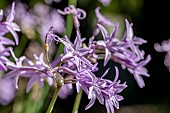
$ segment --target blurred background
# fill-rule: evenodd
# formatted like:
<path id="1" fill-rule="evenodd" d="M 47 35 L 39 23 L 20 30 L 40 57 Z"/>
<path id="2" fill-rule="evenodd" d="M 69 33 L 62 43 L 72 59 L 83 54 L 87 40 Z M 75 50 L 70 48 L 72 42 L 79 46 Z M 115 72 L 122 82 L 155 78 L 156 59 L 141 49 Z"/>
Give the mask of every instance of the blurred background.
<path id="1" fill-rule="evenodd" d="M 103 65 L 103 60 L 99 61 L 99 66 L 100 72 L 96 72 L 99 76 L 109 67 L 114 67 L 115 64 L 120 70 L 120 75 L 119 79 L 123 82 L 123 81 L 127 81 L 128 87 L 121 93 L 124 97 L 124 100 L 120 102 L 120 109 L 115 111 L 118 113 L 170 113 L 170 73 L 164 64 L 164 58 L 166 53 L 159 53 L 154 50 L 154 43 L 160 43 L 164 40 L 168 40 L 170 37 L 170 19 L 169 14 L 170 8 L 168 5 L 168 1 L 164 0 L 159 1 L 151 0 L 112 0 L 109 6 L 105 6 L 97 0 L 78 0 L 77 7 L 84 9 L 87 13 L 86 19 L 80 21 L 80 29 L 82 36 L 88 39 L 91 35 L 96 23 L 96 19 L 94 10 L 97 6 L 101 7 L 101 13 L 113 21 L 120 23 L 120 27 L 119 31 L 118 38 L 121 38 L 125 29 L 125 24 L 124 19 L 126 18 L 133 23 L 134 33 L 135 35 L 144 39 L 149 42 L 141 46 L 141 49 L 145 50 L 146 54 L 150 54 L 152 56 L 152 60 L 150 62 L 146 67 L 148 69 L 150 76 L 149 78 L 144 78 L 146 86 L 143 89 L 139 88 L 136 82 L 131 74 L 127 70 L 122 70 L 120 65 L 111 61 L 109 63 L 105 68 L 101 66 Z M 14 50 L 17 57 L 24 55 L 28 56 L 29 58 L 33 58 L 32 54 L 35 53 L 39 54 L 43 51 L 42 46 L 45 35 L 48 31 L 51 26 L 57 27 L 57 31 L 61 36 L 65 29 L 64 30 L 65 22 L 65 16 L 60 16 L 55 10 L 60 9 L 62 10 L 67 6 L 68 2 L 67 0 L 31 0 L 23 1 L 15 0 L 16 4 L 16 11 L 15 22 L 20 26 L 22 31 L 18 34 L 20 38 L 20 43 L 18 46 L 14 46 Z M 11 81 L 0 82 L 0 113 L 45 113 L 47 109 L 54 91 L 54 89 L 49 87 L 46 83 L 41 90 L 36 83 L 32 89 L 27 95 L 25 91 L 27 81 L 28 80 L 24 78 L 20 78 L 19 83 L 19 90 L 10 92 L 15 94 L 15 96 L 7 99 L 3 99 L 3 95 L 7 95 L 6 94 L 3 89 L 8 89 L 8 87 L 12 87 Z M 53 113 L 70 113 L 73 107 L 74 101 L 76 95 L 76 91 L 74 90 L 72 95 L 70 95 L 65 99 L 58 98 L 54 108 Z M 84 110 L 89 101 L 84 93 L 80 104 L 79 113 L 92 113 L 96 112 L 101 113 L 106 113 L 105 107 L 101 105 L 97 100 L 93 107 L 86 111 Z M 7 12 L 8 12 L 13 1 L 11 0 L 0 0 L 0 8 Z M 52 59 L 57 49 L 55 45 L 51 50 L 50 54 Z M 107 76 L 108 78 L 113 79 L 114 70 L 111 70 Z M 74 40 L 75 36 L 75 29 L 74 29 L 70 40 Z M 0 77 L 3 77 L 3 72 L 0 72 Z"/>

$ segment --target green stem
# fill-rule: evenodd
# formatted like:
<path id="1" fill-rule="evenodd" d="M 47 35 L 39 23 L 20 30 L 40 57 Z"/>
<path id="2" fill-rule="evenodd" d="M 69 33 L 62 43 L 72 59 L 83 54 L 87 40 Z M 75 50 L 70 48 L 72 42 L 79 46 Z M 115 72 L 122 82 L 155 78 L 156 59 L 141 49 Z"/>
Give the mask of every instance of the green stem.
<path id="1" fill-rule="evenodd" d="M 61 88 L 61 86 L 57 86 L 57 89 L 55 91 L 49 106 L 47 112 L 45 113 L 51 113 L 52 111 L 57 98 L 60 90 Z"/>
<path id="2" fill-rule="evenodd" d="M 83 91 L 81 88 L 79 93 L 77 93 L 76 98 L 73 109 L 72 113 L 78 113 L 78 111 L 81 99 Z"/>
<path id="3" fill-rule="evenodd" d="M 66 22 L 66 30 L 64 34 L 64 36 L 67 35 L 68 37 L 69 38 L 70 38 L 72 33 L 73 27 L 73 15 L 67 15 Z M 58 50 L 55 57 L 57 57 L 64 52 L 63 51 L 64 46 L 61 42 L 58 49 Z M 74 5 L 76 8 L 77 3 L 77 0 L 69 0 L 68 3 L 68 5 Z"/>

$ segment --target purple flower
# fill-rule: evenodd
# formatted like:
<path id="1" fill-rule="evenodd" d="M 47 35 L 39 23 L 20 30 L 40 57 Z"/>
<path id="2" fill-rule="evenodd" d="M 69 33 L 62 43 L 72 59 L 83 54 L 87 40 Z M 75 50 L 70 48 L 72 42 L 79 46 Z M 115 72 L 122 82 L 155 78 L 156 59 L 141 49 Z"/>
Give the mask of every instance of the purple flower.
<path id="1" fill-rule="evenodd" d="M 14 77 L 14 84 L 16 89 L 18 89 L 18 85 L 17 85 L 19 77 L 21 76 L 24 77 L 29 78 L 28 84 L 27 85 L 26 92 L 28 93 L 33 85 L 37 82 L 39 86 L 39 87 L 43 87 L 44 83 L 44 80 L 46 77 L 49 84 L 50 85 L 54 84 L 53 83 L 53 78 L 52 80 L 53 74 L 50 72 L 49 67 L 44 61 L 43 58 L 43 54 L 41 54 L 38 58 L 34 53 L 35 62 L 36 63 L 34 63 L 26 58 L 25 56 L 20 57 L 19 59 L 15 57 L 14 53 L 13 53 L 11 49 L 11 53 L 16 63 L 10 62 L 11 61 L 6 62 L 7 68 L 9 68 L 11 71 L 4 76 L 4 78 Z M 25 63 L 27 65 L 22 65 Z"/>
<path id="2" fill-rule="evenodd" d="M 121 92 L 122 92 L 123 89 L 127 87 L 126 84 L 127 83 L 121 84 L 120 85 L 120 81 L 117 81 L 118 77 L 118 69 L 116 68 L 115 67 L 116 71 L 116 75 L 114 80 L 112 81 L 104 79 L 103 78 L 107 73 L 110 70 L 106 70 L 104 74 L 103 74 L 101 78 L 98 78 L 95 76 L 94 75 L 92 81 L 88 81 L 88 84 L 90 84 L 88 92 L 88 97 L 91 101 L 89 103 L 86 107 L 86 109 L 89 109 L 94 103 L 96 99 L 97 98 L 101 104 L 105 104 L 107 111 L 107 113 L 114 113 L 114 109 L 113 105 L 114 106 L 118 109 L 119 109 L 119 104 L 118 102 L 124 99 L 123 98 L 123 97 L 117 94 Z"/>
<path id="3" fill-rule="evenodd" d="M 169 72 L 170 70 L 170 39 L 168 40 L 166 40 L 161 43 L 161 45 L 157 43 L 154 44 L 154 47 L 157 52 L 166 52 L 166 57 L 165 55 L 164 64 L 167 68 L 168 67 Z"/>
<path id="4" fill-rule="evenodd" d="M 121 64 L 123 69 L 125 69 L 127 68 L 130 73 L 133 74 L 137 82 L 140 87 L 144 87 L 145 85 L 143 80 L 141 76 L 139 75 L 143 75 L 149 77 L 148 71 L 147 70 L 144 66 L 151 60 L 151 56 L 149 55 L 147 56 L 145 60 L 143 60 L 144 58 L 144 51 L 140 51 L 139 48 L 139 46 L 147 42 L 141 38 L 139 38 L 135 37 L 133 33 L 132 24 L 129 23 L 128 20 L 125 20 L 126 24 L 126 29 L 127 29 L 123 38 L 120 40 L 117 39 L 116 36 L 118 29 L 118 24 L 115 24 L 113 30 L 109 36 L 107 31 L 101 24 L 97 24 L 98 26 L 98 27 L 102 33 L 103 37 L 103 40 L 100 40 L 95 42 L 98 49 L 105 50 L 105 53 L 104 66 L 107 64 L 110 59 Z M 104 19 L 100 19 L 104 21 L 104 22 L 108 20 Z M 108 26 L 107 23 L 106 25 Z"/>
<path id="5" fill-rule="evenodd" d="M 99 0 L 99 2 L 101 2 L 104 6 L 108 6 L 111 2 L 113 0 Z"/>
<path id="6" fill-rule="evenodd" d="M 72 14 L 73 14 L 74 24 L 74 25 L 77 30 L 80 26 L 79 19 L 81 20 L 85 18 L 86 17 L 86 13 L 83 9 L 77 8 L 76 8 L 72 5 L 69 6 L 64 9 L 64 11 L 60 10 L 58 10 L 59 13 L 63 15 Z"/>
<path id="7" fill-rule="evenodd" d="M 66 99 L 67 97 L 73 93 L 73 87 L 71 83 L 69 84 L 64 84 L 61 88 L 59 93 L 59 97 L 62 99 Z"/>
<path id="8" fill-rule="evenodd" d="M 1 79 L 0 77 L 0 104 L 2 105 L 6 105 L 10 103 L 14 98 L 16 93 L 16 90 L 13 85 L 13 80 L 11 79 Z"/>
<path id="9" fill-rule="evenodd" d="M 82 48 L 82 46 L 83 38 L 82 40 L 78 31 L 77 32 L 77 36 L 73 45 L 72 43 L 67 37 L 66 35 L 65 38 L 61 38 L 56 35 L 52 34 L 54 35 L 50 35 L 54 37 L 53 38 L 57 43 L 59 42 L 63 43 L 65 47 L 64 50 L 64 54 L 61 59 L 62 62 L 68 62 L 70 59 L 70 62 L 74 62 L 76 66 L 77 65 L 78 67 L 78 64 L 79 60 L 84 63 L 85 63 L 89 66 L 92 66 L 92 63 L 86 58 L 85 57 L 89 52 L 90 49 L 88 48 Z"/>
<path id="10" fill-rule="evenodd" d="M 101 78 L 96 77 L 93 73 L 97 69 L 96 64 L 91 67 L 89 67 L 84 63 L 79 61 L 79 65 L 78 65 L 77 69 L 71 69 L 64 66 L 61 66 L 60 69 L 64 70 L 62 71 L 68 73 L 69 75 L 74 77 L 76 80 L 76 86 L 77 92 L 79 92 L 81 87 L 84 91 L 85 91 L 88 96 L 88 97 L 90 100 L 89 104 L 87 105 L 85 109 L 87 110 L 88 109 L 93 105 L 96 99 L 98 99 L 99 102 L 104 105 L 105 104 L 108 113 L 114 113 L 114 105 L 118 110 L 119 108 L 119 103 L 117 103 L 123 99 L 123 97 L 117 94 L 123 90 L 123 89 L 127 87 L 125 83 L 124 84 L 120 84 L 120 81 L 117 81 L 118 77 L 118 70 L 116 67 L 116 75 L 114 80 L 112 81 L 104 79 L 102 78 L 108 73 L 109 69 L 105 71 Z"/>
<path id="11" fill-rule="evenodd" d="M 16 32 L 14 31 L 20 31 L 20 29 L 18 25 L 14 22 L 12 21 L 14 21 L 14 17 L 15 11 L 14 12 L 15 3 L 13 2 L 10 14 L 7 16 L 6 21 L 3 21 L 2 23 L 3 16 L 3 12 L 4 11 L 0 10 L 0 37 L 3 37 L 1 36 L 9 32 L 14 36 L 15 42 L 17 46 L 18 44 L 18 36 Z"/>

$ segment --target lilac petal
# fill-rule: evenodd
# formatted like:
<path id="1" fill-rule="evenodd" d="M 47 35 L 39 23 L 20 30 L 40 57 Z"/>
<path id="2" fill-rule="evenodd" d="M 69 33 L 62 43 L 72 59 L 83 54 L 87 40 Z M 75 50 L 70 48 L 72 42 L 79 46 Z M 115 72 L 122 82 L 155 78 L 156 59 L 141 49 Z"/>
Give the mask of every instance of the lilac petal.
<path id="1" fill-rule="evenodd" d="M 34 76 L 35 77 L 31 77 L 27 84 L 26 91 L 27 94 L 35 83 L 36 81 L 36 77 Z"/>
<path id="2" fill-rule="evenodd" d="M 88 99 L 91 99 L 93 95 L 93 93 L 94 87 L 92 86 L 90 87 L 89 88 Z"/>
<path id="3" fill-rule="evenodd" d="M 3 37 L 0 37 L 0 42 L 5 45 L 15 45 L 15 43 L 11 40 L 7 38 Z"/>
<path id="4" fill-rule="evenodd" d="M 88 93 L 88 89 L 86 85 L 83 85 L 81 82 L 81 87 L 83 90 L 83 92 L 84 90 L 87 95 Z"/>
<path id="5" fill-rule="evenodd" d="M 110 35 L 110 40 L 114 40 L 112 39 L 116 38 L 116 34 L 118 30 L 119 25 L 117 24 L 116 24 L 113 30 Z"/>
<path id="6" fill-rule="evenodd" d="M 68 52 L 68 53 L 64 55 L 61 59 L 61 61 L 65 61 L 64 62 L 69 60 L 74 57 L 72 52 Z"/>
<path id="7" fill-rule="evenodd" d="M 113 22 L 112 22 L 107 18 L 102 15 L 99 10 L 100 10 L 100 7 L 98 7 L 95 9 L 96 17 L 98 18 L 98 22 L 102 24 L 104 24 L 108 26 L 113 26 L 114 25 Z"/>
<path id="8" fill-rule="evenodd" d="M 50 87 L 51 86 L 53 85 L 53 78 L 51 77 L 47 77 L 47 81 Z"/>
<path id="9" fill-rule="evenodd" d="M 100 46 L 105 48 L 106 47 L 106 43 L 102 40 L 99 40 L 99 42 L 98 40 L 96 44 Z"/>
<path id="10" fill-rule="evenodd" d="M 53 68 L 60 62 L 62 57 L 61 58 L 61 54 L 59 57 L 54 60 L 51 64 L 51 65 Z"/>
<path id="11" fill-rule="evenodd" d="M 76 75 L 76 72 L 66 67 L 61 67 L 59 68 L 64 70 L 64 72 L 65 72 L 72 75 Z"/>
<path id="12" fill-rule="evenodd" d="M 0 22 L 3 18 L 3 11 L 4 10 L 0 9 Z"/>
<path id="13" fill-rule="evenodd" d="M 127 19 L 125 19 L 127 32 L 125 33 L 127 33 L 126 38 L 128 39 L 132 39 L 134 35 L 133 33 L 132 24 L 131 25 Z"/>
<path id="14" fill-rule="evenodd" d="M 18 88 L 18 83 L 19 75 L 15 77 L 14 80 L 14 86 L 17 90 Z"/>
<path id="15" fill-rule="evenodd" d="M 91 62 L 84 57 L 82 57 L 84 56 L 80 57 L 81 61 L 91 67 L 92 66 L 93 66 Z"/>
<path id="16" fill-rule="evenodd" d="M 7 69 L 4 64 L 0 61 L 0 70 L 7 71 Z"/>
<path id="17" fill-rule="evenodd" d="M 11 33 L 14 37 L 16 44 L 17 45 L 18 45 L 18 41 L 19 43 L 18 38 L 18 37 L 17 33 L 8 26 L 6 26 L 7 28 Z"/>
<path id="18" fill-rule="evenodd" d="M 81 39 L 81 37 L 79 32 L 77 30 L 77 34 L 76 39 L 75 39 L 73 48 L 76 50 L 78 50 L 81 46 L 81 42 L 82 44 Z"/>
<path id="19" fill-rule="evenodd" d="M 69 43 L 65 42 L 64 40 L 57 36 L 56 36 L 59 41 L 63 43 L 68 50 L 73 52 L 74 50 Z M 66 36 L 65 35 L 65 37 L 66 37 Z"/>
<path id="20" fill-rule="evenodd" d="M 110 69 L 109 67 L 104 73 L 101 78 L 105 77 L 108 72 Z"/>
<path id="21" fill-rule="evenodd" d="M 118 80 L 119 72 L 118 68 L 115 66 L 115 68 L 116 74 L 114 79 L 113 82 L 116 82 Z"/>
<path id="22" fill-rule="evenodd" d="M 92 97 L 89 103 L 85 108 L 85 110 L 89 109 L 91 107 L 93 107 L 91 106 L 95 103 L 96 97 L 94 93 L 93 93 Z"/>
<path id="23" fill-rule="evenodd" d="M 44 79 L 39 76 L 37 76 L 37 81 L 40 88 L 42 88 L 44 85 L 44 81 L 43 83 Z"/>
<path id="24" fill-rule="evenodd" d="M 14 14 L 15 10 L 14 12 L 15 5 L 15 1 L 14 3 L 13 1 L 11 9 L 11 13 L 8 15 L 6 20 L 12 22 L 14 19 Z"/>
<path id="25" fill-rule="evenodd" d="M 102 104 L 103 106 L 104 102 L 104 98 L 101 92 L 102 91 L 96 91 L 97 98 L 101 105 Z"/>
<path id="26" fill-rule="evenodd" d="M 99 2 L 101 2 L 105 7 L 109 5 L 112 0 L 99 0 Z"/>
<path id="27" fill-rule="evenodd" d="M 113 103 L 114 106 L 118 109 L 119 109 L 119 104 L 116 98 L 115 97 L 114 95 L 112 98 L 111 96 L 111 99 Z M 109 102 L 112 104 L 110 101 Z"/>
<path id="28" fill-rule="evenodd" d="M 155 43 L 154 45 L 154 49 L 158 52 L 163 52 L 162 48 L 159 43 Z"/>
<path id="29" fill-rule="evenodd" d="M 107 112 L 108 113 L 110 113 L 110 108 L 108 102 L 108 100 L 105 100 L 105 104 Z"/>
<path id="30" fill-rule="evenodd" d="M 14 31 L 21 31 L 20 27 L 15 23 L 13 22 L 12 21 L 11 26 Z"/>
<path id="31" fill-rule="evenodd" d="M 97 24 L 97 25 L 101 31 L 104 39 L 105 40 L 109 37 L 108 33 L 104 27 L 100 24 Z"/>
<path id="32" fill-rule="evenodd" d="M 108 102 L 109 110 L 110 108 L 111 113 L 114 113 L 114 108 L 110 100 L 106 101 Z"/>
<path id="33" fill-rule="evenodd" d="M 104 66 L 106 66 L 106 65 L 110 59 L 111 55 L 110 51 L 106 48 L 105 51 L 107 53 L 105 53 Z"/>
<path id="34" fill-rule="evenodd" d="M 137 65 L 140 66 L 141 66 L 141 67 L 146 65 L 151 59 L 151 56 L 149 54 L 144 61 L 142 61 Z"/>
<path id="35" fill-rule="evenodd" d="M 17 69 L 15 70 L 10 72 L 6 74 L 4 74 L 6 75 L 2 77 L 4 78 L 8 78 L 17 76 L 15 75 L 18 74 L 18 70 Z"/>
<path id="36" fill-rule="evenodd" d="M 138 45 L 142 45 L 143 43 L 147 43 L 147 41 L 141 38 L 134 36 L 133 41 L 134 43 Z"/>
<path id="37" fill-rule="evenodd" d="M 39 57 L 39 60 L 42 64 L 43 65 L 45 66 L 46 65 L 44 61 L 44 54 L 42 52 Z"/>
<path id="38" fill-rule="evenodd" d="M 116 94 L 116 98 L 119 102 L 120 101 L 124 99 L 123 96 L 117 95 Z"/>
<path id="39" fill-rule="evenodd" d="M 80 83 L 78 82 L 76 84 L 76 88 L 78 94 L 80 91 Z"/>
<path id="40" fill-rule="evenodd" d="M 143 78 L 139 75 L 135 74 L 134 77 L 138 84 L 140 88 L 143 88 L 145 85 Z"/>

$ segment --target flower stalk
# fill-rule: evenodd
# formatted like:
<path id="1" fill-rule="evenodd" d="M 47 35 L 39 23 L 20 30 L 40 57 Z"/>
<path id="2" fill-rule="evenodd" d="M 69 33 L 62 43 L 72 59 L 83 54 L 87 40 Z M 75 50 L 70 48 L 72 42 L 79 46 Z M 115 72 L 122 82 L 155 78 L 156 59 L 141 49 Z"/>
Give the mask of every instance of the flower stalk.
<path id="1" fill-rule="evenodd" d="M 78 113 L 78 111 L 81 99 L 83 91 L 81 88 L 79 93 L 77 93 L 74 105 L 72 112 L 73 113 Z"/>
<path id="2" fill-rule="evenodd" d="M 52 111 L 57 98 L 60 90 L 62 86 L 57 86 L 56 90 L 55 91 L 49 106 L 46 113 L 51 113 Z"/>

